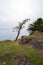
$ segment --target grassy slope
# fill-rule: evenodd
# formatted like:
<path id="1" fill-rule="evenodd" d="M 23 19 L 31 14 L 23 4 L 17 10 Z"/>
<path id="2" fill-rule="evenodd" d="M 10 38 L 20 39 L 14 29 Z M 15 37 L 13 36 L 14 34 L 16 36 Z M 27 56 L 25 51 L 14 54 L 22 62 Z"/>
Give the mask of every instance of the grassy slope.
<path id="1" fill-rule="evenodd" d="M 2 65 L 3 62 L 6 62 L 7 64 L 8 65 L 13 65 L 13 62 L 12 64 L 13 60 L 12 60 L 16 55 L 20 54 L 24 54 L 28 56 L 27 57 L 32 61 L 32 64 L 37 65 L 43 65 L 43 50 L 39 50 L 34 48 L 31 47 L 33 46 L 27 45 L 23 45 L 25 46 L 20 45 L 16 42 L 12 41 L 8 42 L 0 42 L 0 58 L 1 56 L 4 56 L 4 54 L 8 54 L 8 56 L 6 58 L 5 56 L 3 60 L 3 57 L 1 58 L 0 59 L 0 65 Z"/>

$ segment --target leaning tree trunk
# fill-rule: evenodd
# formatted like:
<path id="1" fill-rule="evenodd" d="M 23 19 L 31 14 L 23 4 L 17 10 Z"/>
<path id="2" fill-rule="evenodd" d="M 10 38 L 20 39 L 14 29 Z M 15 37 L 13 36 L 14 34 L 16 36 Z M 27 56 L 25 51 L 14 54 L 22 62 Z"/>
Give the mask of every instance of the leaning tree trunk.
<path id="1" fill-rule="evenodd" d="M 16 42 L 18 38 L 20 33 L 20 28 L 17 35 L 17 36 L 15 40 Z"/>

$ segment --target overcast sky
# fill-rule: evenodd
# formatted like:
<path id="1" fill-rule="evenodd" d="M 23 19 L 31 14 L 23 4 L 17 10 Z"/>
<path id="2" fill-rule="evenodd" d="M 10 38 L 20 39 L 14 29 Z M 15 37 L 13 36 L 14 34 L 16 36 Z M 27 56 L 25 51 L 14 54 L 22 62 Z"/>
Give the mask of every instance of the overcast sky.
<path id="1" fill-rule="evenodd" d="M 21 22 L 22 20 L 26 18 L 30 18 L 32 20 L 28 22 L 30 23 L 34 20 L 40 17 L 43 18 L 43 0 L 0 0 L 0 29 L 7 28 L 12 28 L 12 26 L 14 26 L 18 23 L 16 22 Z M 3 34 L 3 33 L 2 32 L 2 34 Z M 0 35 L 1 35 L 1 34 L 0 33 Z"/>
<path id="2" fill-rule="evenodd" d="M 38 17 L 42 17 L 43 19 L 43 0 L 0 0 L 0 23 L 2 23 L 6 22 L 11 24 L 14 23 L 15 25 L 16 22 L 26 18 L 33 18 L 33 19 Z"/>

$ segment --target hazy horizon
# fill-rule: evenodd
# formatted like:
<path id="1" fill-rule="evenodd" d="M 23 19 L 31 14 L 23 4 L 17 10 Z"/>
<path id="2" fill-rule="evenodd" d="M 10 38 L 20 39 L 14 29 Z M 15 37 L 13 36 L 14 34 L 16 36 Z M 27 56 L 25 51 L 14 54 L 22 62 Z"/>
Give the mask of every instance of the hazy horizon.
<path id="1" fill-rule="evenodd" d="M 0 40 L 6 40 L 11 39 L 15 39 L 17 33 L 16 32 L 12 32 L 12 27 L 15 27 L 18 23 L 19 22 L 23 22 L 21 21 L 27 18 L 30 18 L 31 20 L 30 19 L 29 24 L 36 20 L 38 18 L 43 18 L 43 0 L 0 0 Z M 24 28 L 23 32 L 22 30 L 20 36 L 23 35 L 28 35 L 28 33 Z M 27 27 L 27 24 L 26 25 Z"/>

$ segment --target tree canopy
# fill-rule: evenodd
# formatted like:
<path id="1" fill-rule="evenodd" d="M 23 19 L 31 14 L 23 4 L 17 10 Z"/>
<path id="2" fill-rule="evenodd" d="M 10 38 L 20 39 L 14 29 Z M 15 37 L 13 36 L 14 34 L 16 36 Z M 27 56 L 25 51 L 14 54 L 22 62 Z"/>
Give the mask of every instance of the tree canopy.
<path id="1" fill-rule="evenodd" d="M 30 27 L 29 25 L 27 30 L 30 31 L 31 31 L 31 33 L 35 31 L 38 31 L 43 32 L 43 19 L 42 18 L 38 18 L 34 23 L 30 24 Z"/>

